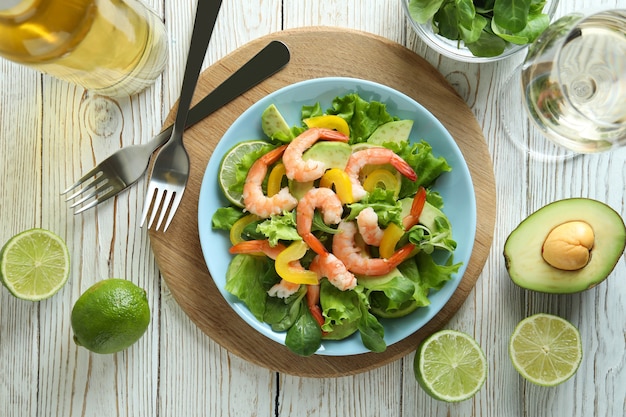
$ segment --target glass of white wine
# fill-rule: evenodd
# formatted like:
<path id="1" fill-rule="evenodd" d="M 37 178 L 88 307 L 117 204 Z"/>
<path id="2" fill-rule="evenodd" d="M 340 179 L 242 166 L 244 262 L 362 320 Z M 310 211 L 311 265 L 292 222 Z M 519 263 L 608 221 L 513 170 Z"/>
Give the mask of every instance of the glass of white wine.
<path id="1" fill-rule="evenodd" d="M 557 145 L 574 154 L 602 152 L 626 145 L 626 9 L 612 9 L 587 14 L 579 13 L 569 14 L 555 21 L 530 47 L 521 68 L 520 81 L 526 109 L 529 117 L 544 136 Z"/>

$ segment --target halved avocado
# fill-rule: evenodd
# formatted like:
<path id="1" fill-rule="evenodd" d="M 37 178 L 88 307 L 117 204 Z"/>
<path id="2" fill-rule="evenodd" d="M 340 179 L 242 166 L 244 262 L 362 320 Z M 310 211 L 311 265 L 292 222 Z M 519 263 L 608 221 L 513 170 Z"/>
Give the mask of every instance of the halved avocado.
<path id="1" fill-rule="evenodd" d="M 576 293 L 593 287 L 608 277 L 626 248 L 626 228 L 620 215 L 608 205 L 592 199 L 582 198 L 571 198 L 553 202 L 536 211 L 523 221 L 509 235 L 504 246 L 504 256 L 507 270 L 513 282 L 524 288 L 545 293 Z"/>

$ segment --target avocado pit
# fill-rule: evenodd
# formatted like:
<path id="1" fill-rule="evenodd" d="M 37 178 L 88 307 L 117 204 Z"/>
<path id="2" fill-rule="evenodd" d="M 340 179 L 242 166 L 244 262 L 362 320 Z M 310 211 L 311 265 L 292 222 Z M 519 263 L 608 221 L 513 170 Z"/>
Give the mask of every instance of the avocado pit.
<path id="1" fill-rule="evenodd" d="M 544 260 L 553 267 L 561 270 L 572 271 L 584 268 L 589 262 L 591 255 L 591 251 L 594 245 L 595 236 L 592 228 L 587 222 L 581 221 L 569 221 L 559 225 L 552 229 L 546 238 L 542 247 L 542 255 Z"/>
<path id="2" fill-rule="evenodd" d="M 509 235 L 505 243 L 503 253 L 508 274 L 514 283 L 525 289 L 549 293 L 573 293 L 584 291 L 597 285 L 608 277 L 622 255 L 626 246 L 626 226 L 620 214 L 604 203 L 589 198 L 572 198 L 555 201 L 542 207 L 523 220 Z"/>

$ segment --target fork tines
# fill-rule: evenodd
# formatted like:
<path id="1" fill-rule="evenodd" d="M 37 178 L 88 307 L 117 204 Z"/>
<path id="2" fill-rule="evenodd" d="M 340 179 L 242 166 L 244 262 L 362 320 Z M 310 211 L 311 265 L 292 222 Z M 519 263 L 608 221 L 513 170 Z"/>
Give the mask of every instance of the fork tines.
<path id="1" fill-rule="evenodd" d="M 165 232 L 169 226 L 173 218 L 182 199 L 184 188 L 179 191 L 168 190 L 166 187 L 162 187 L 150 181 L 144 204 L 140 225 L 143 226 L 150 211 L 150 218 L 148 222 L 148 228 L 151 228 L 157 214 L 160 213 L 155 230 L 159 230 L 167 212 L 168 214 L 163 230 Z"/>
<path id="2" fill-rule="evenodd" d="M 74 212 L 75 215 L 91 208 L 116 195 L 115 188 L 109 178 L 103 178 L 103 171 L 92 170 L 82 177 L 75 183 L 62 192 L 61 194 L 64 195 L 75 189 L 80 188 L 65 199 L 68 201 L 73 200 L 80 197 L 80 199 L 71 203 L 70 208 L 74 208 L 83 205 Z M 90 199 L 94 199 L 85 205 Z"/>

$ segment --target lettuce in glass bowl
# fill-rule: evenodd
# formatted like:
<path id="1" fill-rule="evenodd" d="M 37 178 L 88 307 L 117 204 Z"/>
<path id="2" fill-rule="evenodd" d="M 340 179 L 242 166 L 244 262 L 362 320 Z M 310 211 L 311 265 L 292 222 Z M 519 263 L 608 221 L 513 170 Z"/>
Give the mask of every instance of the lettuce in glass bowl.
<path id="1" fill-rule="evenodd" d="M 420 38 L 434 50 L 450 58 L 461 61 L 478 63 L 495 61 L 506 58 L 526 49 L 547 27 L 554 16 L 559 0 L 525 0 L 521 1 L 505 0 L 402 0 L 403 9 L 412 27 Z"/>

